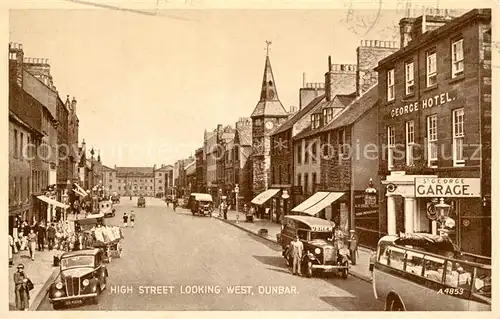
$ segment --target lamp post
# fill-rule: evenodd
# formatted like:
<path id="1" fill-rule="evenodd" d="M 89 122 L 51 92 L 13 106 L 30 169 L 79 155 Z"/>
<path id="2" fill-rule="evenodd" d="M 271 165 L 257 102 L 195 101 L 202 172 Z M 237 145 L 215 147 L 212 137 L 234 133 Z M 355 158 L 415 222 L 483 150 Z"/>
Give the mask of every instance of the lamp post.
<path id="1" fill-rule="evenodd" d="M 239 207 L 238 200 L 239 187 L 237 183 L 234 189 L 235 195 L 236 207 L 236 211 L 238 214 L 239 210 L 238 205 Z"/>
<path id="2" fill-rule="evenodd" d="M 448 217 L 450 212 L 451 205 L 447 204 L 444 202 L 444 198 L 440 198 L 439 203 L 435 205 L 435 207 L 438 211 L 438 215 L 437 219 L 440 221 L 440 225 L 439 234 L 442 236 L 448 233 L 448 230 L 444 228 L 446 227 L 454 227 L 454 220 Z"/>
<path id="3" fill-rule="evenodd" d="M 288 200 L 290 196 L 287 190 L 283 190 L 281 197 L 282 197 L 283 201 L 283 212 L 282 216 L 285 216 L 287 214 L 288 208 Z"/>

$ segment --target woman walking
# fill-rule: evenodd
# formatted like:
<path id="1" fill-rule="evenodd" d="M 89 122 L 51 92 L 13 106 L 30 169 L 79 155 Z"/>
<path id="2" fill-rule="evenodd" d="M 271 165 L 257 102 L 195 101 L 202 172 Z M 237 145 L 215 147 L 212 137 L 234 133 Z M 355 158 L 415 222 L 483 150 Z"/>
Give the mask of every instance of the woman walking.
<path id="1" fill-rule="evenodd" d="M 33 228 L 31 228 L 28 237 L 28 245 L 30 253 L 31 260 L 34 260 L 35 256 L 36 245 L 37 241 L 37 236 Z"/>
<path id="2" fill-rule="evenodd" d="M 29 307 L 29 290 L 27 286 L 28 280 L 27 276 L 24 272 L 24 265 L 20 263 L 17 267 L 17 272 L 13 274 L 15 286 L 15 294 L 16 310 L 27 311 Z"/>
<path id="3" fill-rule="evenodd" d="M 130 220 L 131 226 L 133 229 L 134 225 L 135 219 L 135 214 L 134 210 L 131 210 L 130 215 Z"/>

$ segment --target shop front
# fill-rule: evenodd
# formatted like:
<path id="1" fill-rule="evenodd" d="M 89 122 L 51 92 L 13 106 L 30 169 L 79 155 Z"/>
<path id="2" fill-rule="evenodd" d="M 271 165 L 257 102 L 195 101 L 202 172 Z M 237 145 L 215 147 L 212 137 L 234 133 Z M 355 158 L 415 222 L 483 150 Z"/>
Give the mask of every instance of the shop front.
<path id="1" fill-rule="evenodd" d="M 420 232 L 436 234 L 446 233 L 457 247 L 463 252 L 481 255 L 484 254 L 484 248 L 488 237 L 486 233 L 490 219 L 482 216 L 481 185 L 480 178 L 439 177 L 435 175 L 407 175 L 403 172 L 392 172 L 382 184 L 386 185 L 387 219 L 387 233 L 395 235 L 402 233 L 415 233 Z M 396 205 L 397 197 L 403 197 L 403 206 Z"/>
<path id="2" fill-rule="evenodd" d="M 292 214 L 305 215 L 313 216 L 324 219 L 333 221 L 338 225 L 347 227 L 348 213 L 346 203 L 346 193 L 342 192 L 318 191 L 297 206 L 291 210 Z"/>
<path id="3" fill-rule="evenodd" d="M 253 198 L 251 202 L 252 205 L 256 206 L 256 213 L 259 218 L 269 219 L 270 221 L 279 222 L 279 212 L 281 205 L 281 196 L 280 198 L 281 188 L 271 188 L 262 192 Z"/>

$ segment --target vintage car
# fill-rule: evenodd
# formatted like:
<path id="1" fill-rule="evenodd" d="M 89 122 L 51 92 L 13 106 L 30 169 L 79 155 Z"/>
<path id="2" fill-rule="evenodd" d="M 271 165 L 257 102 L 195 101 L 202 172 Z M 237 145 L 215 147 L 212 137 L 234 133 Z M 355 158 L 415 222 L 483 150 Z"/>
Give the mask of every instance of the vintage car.
<path id="1" fill-rule="evenodd" d="M 146 207 L 146 203 L 145 199 L 142 195 L 138 198 L 137 203 L 137 207 Z"/>
<path id="2" fill-rule="evenodd" d="M 289 266 L 292 266 L 292 259 L 290 245 L 297 235 L 303 243 L 304 249 L 301 265 L 302 272 L 307 277 L 311 277 L 314 271 L 333 272 L 339 274 L 346 280 L 350 266 L 349 251 L 346 247 L 339 247 L 338 243 L 334 243 L 334 223 L 330 221 L 310 216 L 288 215 L 284 216 L 283 225 L 280 236 L 280 241 L 282 248 L 282 254 Z"/>
<path id="3" fill-rule="evenodd" d="M 115 194 L 111 196 L 111 201 L 114 203 L 112 204 L 119 203 L 120 203 L 120 196 Z"/>
<path id="4" fill-rule="evenodd" d="M 104 224 L 104 220 L 105 216 L 103 214 L 97 213 L 99 214 L 90 214 L 85 218 L 77 219 L 73 222 L 75 222 L 75 226 L 80 228 L 82 231 L 89 230 L 93 227 L 97 226 L 97 224 L 105 225 Z"/>
<path id="5" fill-rule="evenodd" d="M 190 209 L 193 215 L 197 214 L 198 215 L 209 216 L 212 212 L 213 202 L 212 197 L 210 194 L 200 193 L 191 193 L 187 202 L 188 204 L 187 205 Z"/>
<path id="6" fill-rule="evenodd" d="M 65 305 L 83 304 L 83 300 L 91 300 L 94 304 L 98 304 L 98 298 L 100 294 L 106 287 L 108 271 L 103 261 L 103 254 L 101 250 L 97 249 L 82 250 L 64 253 L 60 259 L 60 272 L 54 283 L 52 283 L 49 289 L 49 299 L 52 304 L 54 309 L 59 309 Z"/>
<path id="7" fill-rule="evenodd" d="M 115 215 L 115 210 L 113 207 L 113 202 L 109 200 L 107 200 L 99 202 L 99 213 L 104 215 L 104 217 L 114 217 Z"/>

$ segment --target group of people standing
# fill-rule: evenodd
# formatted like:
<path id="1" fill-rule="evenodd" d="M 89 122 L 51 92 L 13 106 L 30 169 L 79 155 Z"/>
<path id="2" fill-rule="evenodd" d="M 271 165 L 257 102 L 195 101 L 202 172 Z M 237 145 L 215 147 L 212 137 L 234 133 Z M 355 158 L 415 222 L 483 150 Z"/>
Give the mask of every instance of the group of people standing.
<path id="1" fill-rule="evenodd" d="M 18 217 L 13 228 L 12 234 L 9 234 L 9 264 L 12 265 L 12 253 L 17 253 L 21 251 L 29 251 L 29 253 L 31 260 L 35 260 L 35 250 L 43 251 L 47 245 L 49 250 L 53 249 L 56 237 L 57 230 L 56 229 L 56 225 L 53 223 L 46 225 L 45 221 L 34 222 L 30 225 L 26 219 L 23 223 Z"/>
<path id="2" fill-rule="evenodd" d="M 123 219 L 123 223 L 124 227 L 128 227 L 128 223 L 130 219 L 130 225 L 133 229 L 134 227 L 135 222 L 136 214 L 135 216 L 135 212 L 132 208 L 127 216 L 127 212 L 124 212 Z"/>

